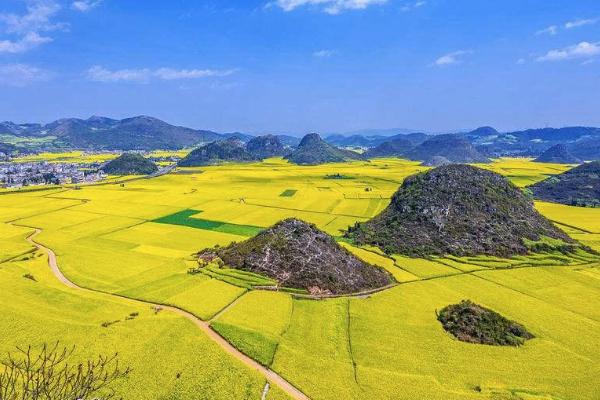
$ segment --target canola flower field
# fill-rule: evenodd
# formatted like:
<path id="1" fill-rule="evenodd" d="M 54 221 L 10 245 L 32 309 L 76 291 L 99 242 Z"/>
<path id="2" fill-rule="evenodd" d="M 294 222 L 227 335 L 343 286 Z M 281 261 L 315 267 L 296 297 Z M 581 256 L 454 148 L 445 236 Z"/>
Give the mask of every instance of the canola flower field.
<path id="1" fill-rule="evenodd" d="M 242 352 L 280 375 L 311 399 L 395 399 L 592 400 L 600 398 L 600 260 L 584 252 L 569 256 L 549 254 L 503 259 L 488 257 L 415 259 L 386 255 L 371 247 L 358 248 L 341 240 L 342 231 L 356 222 L 369 219 L 384 209 L 405 177 L 425 169 L 415 162 L 393 159 L 304 167 L 291 165 L 279 158 L 260 163 L 181 169 L 159 177 L 114 184 L 83 186 L 79 191 L 68 187 L 29 192 L 0 194 L 0 331 L 0 355 L 19 345 L 36 345 L 56 341 L 76 345 L 79 357 L 118 352 L 122 362 L 133 367 L 133 374 L 117 388 L 125 399 L 290 399 L 278 385 L 272 383 L 265 391 L 266 378 L 223 351 L 191 322 L 176 315 L 156 311 L 128 298 L 175 306 L 199 317 Z M 192 275 L 187 272 L 194 263 L 192 254 L 204 248 L 238 242 L 288 216 L 309 221 L 339 239 L 339 243 L 369 263 L 388 270 L 399 284 L 372 295 L 321 300 L 304 299 L 291 293 L 255 289 L 273 283 L 266 279 L 226 268 Z M 536 337 L 520 348 L 474 345 L 457 341 L 443 330 L 436 318 L 436 310 L 468 298 L 525 325 Z M 575 238 L 600 252 L 600 210 L 537 202 L 537 209 Z M 521 187 L 569 169 L 567 165 L 541 164 L 522 159 L 500 159 L 485 167 L 507 176 Z M 35 228 L 43 230 L 36 240 L 56 252 L 62 273 L 77 285 L 98 291 L 94 293 L 64 287 L 49 271 L 46 256 L 25 241 Z M 328 179 L 336 173 L 354 179 Z"/>

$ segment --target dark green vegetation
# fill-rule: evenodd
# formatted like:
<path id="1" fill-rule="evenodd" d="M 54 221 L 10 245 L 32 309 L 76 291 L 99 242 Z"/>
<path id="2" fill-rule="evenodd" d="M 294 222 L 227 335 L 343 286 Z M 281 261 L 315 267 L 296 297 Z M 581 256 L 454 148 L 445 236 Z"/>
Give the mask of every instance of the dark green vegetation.
<path id="1" fill-rule="evenodd" d="M 288 152 L 281 142 L 278 136 L 270 135 L 264 135 L 266 136 L 261 136 L 250 139 L 246 145 L 246 150 L 255 157 L 259 159 L 264 159 L 266 158 L 283 156 Z"/>
<path id="2" fill-rule="evenodd" d="M 196 149 L 189 153 L 186 157 L 179 161 L 178 165 L 184 167 L 188 167 L 212 165 L 217 165 L 226 162 L 246 162 L 259 161 L 260 159 L 246 151 L 244 144 L 237 139 L 234 138 L 225 140 L 212 142 Z"/>
<path id="3" fill-rule="evenodd" d="M 483 307 L 468 300 L 464 300 L 458 304 L 448 306 L 441 310 L 438 315 L 438 319 L 442 324 L 444 329 L 461 341 L 471 343 L 504 346 L 520 346 L 527 340 L 534 338 L 523 326 L 515 322 L 509 320 L 492 310 Z"/>
<path id="4" fill-rule="evenodd" d="M 278 344 L 277 342 L 258 332 L 216 321 L 210 324 L 220 335 L 226 337 L 230 341 L 235 344 L 236 348 L 252 358 L 264 366 L 271 366 Z"/>
<path id="5" fill-rule="evenodd" d="M 368 150 L 364 155 L 366 159 L 381 157 L 398 157 L 403 155 L 414 147 L 413 143 L 409 140 L 405 138 L 398 138 L 393 140 L 385 142 L 375 147 Z"/>
<path id="6" fill-rule="evenodd" d="M 434 136 L 429 139 L 405 154 L 410 159 L 420 161 L 425 161 L 430 159 L 435 156 L 441 156 L 446 158 L 450 161 L 456 163 L 485 163 L 491 161 L 483 155 L 470 143 L 468 139 L 460 135 L 447 134 Z"/>
<path id="7" fill-rule="evenodd" d="M 595 161 L 578 166 L 562 174 L 551 177 L 543 181 L 529 187 L 535 198 L 542 200 L 570 205 L 583 206 L 600 206 L 600 161 Z"/>
<path id="8" fill-rule="evenodd" d="M 535 159 L 535 162 L 551 163 L 570 164 L 577 164 L 583 162 L 579 158 L 575 157 L 568 149 L 566 145 L 562 144 L 557 144 L 548 149 Z"/>
<path id="9" fill-rule="evenodd" d="M 102 167 L 102 170 L 108 174 L 115 175 L 149 175 L 158 171 L 158 168 L 155 163 L 145 158 L 141 154 L 133 153 L 125 153 L 120 156 L 113 160 L 112 160 Z"/>
<path id="10" fill-rule="evenodd" d="M 260 227 L 247 225 L 240 225 L 217 221 L 214 221 L 197 218 L 190 218 L 193 216 L 203 212 L 201 211 L 188 209 L 166 216 L 154 220 L 151 222 L 173 225 L 185 226 L 197 229 L 215 231 L 249 237 L 257 234 L 264 229 Z"/>
<path id="11" fill-rule="evenodd" d="M 300 143 L 297 149 L 287 156 L 286 157 L 290 162 L 301 165 L 315 165 L 333 162 L 342 162 L 363 159 L 360 154 L 347 150 L 337 148 L 323 141 L 319 135 L 314 133 L 305 136 Z"/>
<path id="12" fill-rule="evenodd" d="M 234 243 L 227 247 L 201 250 L 200 256 L 205 258 L 218 257 L 224 261 L 225 265 L 239 269 L 265 275 L 278 281 L 281 286 L 305 289 L 314 294 L 338 294 L 351 293 L 383 287 L 391 283 L 392 279 L 385 271 L 362 262 L 337 244 L 334 239 L 311 224 L 292 218 L 280 222 L 252 238 L 240 243 Z"/>
<path id="13" fill-rule="evenodd" d="M 413 256 L 446 255 L 466 256 L 482 254 L 508 257 L 518 254 L 525 254 L 538 248 L 530 244 L 539 242 L 552 243 L 558 250 L 568 252 L 579 246 L 567 235 L 536 211 L 532 203 L 520 190 L 501 175 L 475 167 L 464 165 L 448 165 L 408 177 L 392 198 L 391 204 L 379 215 L 367 222 L 350 227 L 346 235 L 359 244 L 368 244 L 378 246 L 386 252 Z"/>
<path id="14" fill-rule="evenodd" d="M 279 195 L 281 196 L 279 197 L 292 197 L 296 194 L 297 190 L 295 189 L 287 189 Z"/>

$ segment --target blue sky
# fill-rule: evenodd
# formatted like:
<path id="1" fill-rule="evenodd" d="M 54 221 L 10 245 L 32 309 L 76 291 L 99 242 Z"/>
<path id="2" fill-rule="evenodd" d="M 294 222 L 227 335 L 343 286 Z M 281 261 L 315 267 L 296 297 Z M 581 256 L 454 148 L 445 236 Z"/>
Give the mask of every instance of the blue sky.
<path id="1" fill-rule="evenodd" d="M 332 132 L 395 127 L 444 132 L 490 124 L 502 130 L 547 126 L 600 125 L 600 3 L 596 0 L 212 0 L 0 0 L 0 120 L 47 122 L 61 117 L 102 115 L 120 118 L 141 114 L 152 115 L 175 124 L 220 131 L 305 133 L 309 131 Z"/>

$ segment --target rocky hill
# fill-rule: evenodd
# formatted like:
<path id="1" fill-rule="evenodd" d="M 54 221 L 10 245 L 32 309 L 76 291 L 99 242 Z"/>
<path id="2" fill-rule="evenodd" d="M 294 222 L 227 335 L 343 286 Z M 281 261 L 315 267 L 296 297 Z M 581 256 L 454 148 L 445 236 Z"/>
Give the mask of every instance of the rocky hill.
<path id="1" fill-rule="evenodd" d="M 539 157 L 535 159 L 535 162 L 548 163 L 571 164 L 576 164 L 581 163 L 581 160 L 571 154 L 566 145 L 562 144 L 558 144 L 551 147 L 540 155 Z"/>
<path id="2" fill-rule="evenodd" d="M 284 156 L 287 152 L 286 148 L 281 142 L 278 136 L 270 135 L 266 135 L 262 136 L 256 137 L 248 141 L 246 145 L 246 150 L 251 154 L 256 157 L 260 159 L 264 159 L 266 158 Z"/>
<path id="3" fill-rule="evenodd" d="M 196 149 L 191 152 L 178 163 L 179 166 L 186 167 L 214 165 L 226 162 L 247 162 L 258 161 L 261 159 L 247 152 L 244 143 L 236 139 L 226 139 L 228 140 L 217 141 L 207 144 Z"/>
<path id="4" fill-rule="evenodd" d="M 365 152 L 364 157 L 368 159 L 382 157 L 398 157 L 403 155 L 414 147 L 412 142 L 410 140 L 403 138 L 400 138 L 389 141 L 387 141 Z"/>
<path id="5" fill-rule="evenodd" d="M 384 270 L 367 264 L 358 259 L 336 243 L 334 239 L 311 224 L 295 219 L 286 219 L 252 238 L 240 243 L 234 243 L 227 247 L 203 250 L 200 254 L 203 259 L 219 257 L 227 266 L 264 275 L 277 280 L 281 286 L 295 288 L 305 289 L 312 293 L 339 294 L 352 293 L 386 286 L 392 282 L 392 278 Z"/>
<path id="6" fill-rule="evenodd" d="M 420 161 L 425 161 L 435 156 L 441 156 L 446 158 L 450 161 L 456 163 L 485 163 L 491 161 L 483 155 L 464 137 L 460 135 L 450 134 L 445 134 L 432 137 L 407 153 L 409 159 Z"/>
<path id="7" fill-rule="evenodd" d="M 600 161 L 594 161 L 576 167 L 559 175 L 553 176 L 543 181 L 529 187 L 536 199 L 570 205 L 589 206 L 600 206 Z"/>
<path id="8" fill-rule="evenodd" d="M 377 246 L 386 252 L 418 256 L 441 255 L 450 254 L 460 256 L 483 254 L 506 257 L 518 254 L 525 254 L 534 249 L 532 242 L 555 242 L 559 250 L 567 252 L 573 250 L 577 244 L 548 220 L 536 211 L 532 203 L 520 190 L 501 175 L 468 165 L 448 165 L 408 177 L 392 198 L 391 203 L 380 215 L 365 223 L 358 223 L 345 234 L 357 243 Z"/>
<path id="9" fill-rule="evenodd" d="M 101 168 L 105 173 L 112 175 L 149 175 L 158 171 L 158 167 L 151 161 L 136 153 L 125 153 L 109 162 Z"/>
<path id="10" fill-rule="evenodd" d="M 316 165 L 326 163 L 342 162 L 363 159 L 360 154 L 347 150 L 337 148 L 327 143 L 316 133 L 312 133 L 305 136 L 295 150 L 286 157 L 290 162 L 301 165 Z"/>

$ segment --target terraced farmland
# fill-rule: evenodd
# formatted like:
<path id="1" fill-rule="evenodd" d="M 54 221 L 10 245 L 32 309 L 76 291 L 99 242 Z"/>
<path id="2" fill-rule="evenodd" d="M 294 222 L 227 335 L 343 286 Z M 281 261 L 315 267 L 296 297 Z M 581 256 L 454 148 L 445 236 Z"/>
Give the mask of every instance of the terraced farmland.
<path id="1" fill-rule="evenodd" d="M 589 253 L 536 255 L 503 259 L 488 257 L 415 259 L 385 255 L 376 249 L 339 242 L 362 260 L 386 269 L 397 281 L 394 287 L 371 295 L 321 300 L 304 299 L 289 293 L 258 290 L 254 286 L 272 286 L 274 282 L 224 268 L 189 274 L 196 261 L 193 254 L 204 248 L 238 242 L 288 216 L 304 219 L 339 239 L 346 226 L 371 218 L 388 205 L 390 197 L 405 177 L 423 169 L 417 163 L 394 159 L 300 167 L 273 158 L 262 163 L 186 169 L 151 179 L 115 184 L 0 195 L 0 336 L 0 354 L 22 345 L 57 341 L 78 345 L 79 357 L 118 350 L 122 361 L 134 368 L 130 378 L 117 387 L 125 399 L 261 399 L 293 398 L 295 392 L 223 350 L 204 332 L 182 316 L 164 311 L 156 313 L 150 306 L 129 299 L 175 306 L 203 320 L 241 352 L 264 365 L 311 399 L 430 399 L 591 400 L 600 398 L 600 312 L 600 260 Z M 444 331 L 436 318 L 436 311 L 467 298 L 522 324 L 536 336 L 522 347 L 510 348 L 468 344 L 458 341 Z M 596 210 L 538 202 L 537 209 L 580 241 L 600 251 L 600 230 Z M 569 167 L 504 158 L 488 166 L 523 186 Z M 50 273 L 45 256 L 24 239 L 36 228 L 43 230 L 36 240 L 56 252 L 60 269 L 69 280 L 96 293 L 66 288 Z M 327 179 L 336 173 L 354 179 Z M 103 322 L 120 321 L 105 328 Z"/>

